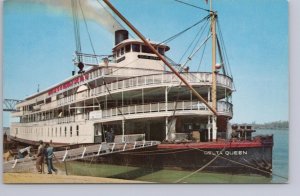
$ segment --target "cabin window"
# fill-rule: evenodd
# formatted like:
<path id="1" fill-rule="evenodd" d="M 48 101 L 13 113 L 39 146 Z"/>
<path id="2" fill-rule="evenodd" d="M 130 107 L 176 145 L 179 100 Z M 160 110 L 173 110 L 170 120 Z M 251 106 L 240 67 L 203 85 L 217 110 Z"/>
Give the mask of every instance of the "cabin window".
<path id="1" fill-rule="evenodd" d="M 76 128 L 76 135 L 79 136 L 79 125 L 77 125 Z"/>
<path id="2" fill-rule="evenodd" d="M 138 58 L 145 59 L 157 60 L 161 60 L 160 59 L 159 57 L 144 55 L 138 55 Z"/>
<path id="3" fill-rule="evenodd" d="M 50 132 L 48 127 L 48 131 L 47 135 L 49 138 L 49 132 Z"/>
<path id="4" fill-rule="evenodd" d="M 125 60 L 125 56 L 122 57 L 117 60 L 117 64 L 118 63 L 122 61 Z"/>
<path id="5" fill-rule="evenodd" d="M 116 56 L 119 57 L 120 55 L 119 51 L 120 53 L 120 50 L 117 50 L 116 52 Z"/>
<path id="6" fill-rule="evenodd" d="M 72 126 L 70 126 L 70 137 L 72 137 Z"/>
<path id="7" fill-rule="evenodd" d="M 142 52 L 145 53 L 153 53 L 149 47 L 144 45 L 142 45 Z"/>
<path id="8" fill-rule="evenodd" d="M 125 48 L 125 52 L 127 53 L 131 51 L 131 45 L 129 44 L 130 45 L 126 45 Z"/>
<path id="9" fill-rule="evenodd" d="M 121 50 L 121 55 L 124 55 L 124 47 L 122 47 Z"/>
<path id="10" fill-rule="evenodd" d="M 46 104 L 51 102 L 51 97 L 50 97 L 46 99 L 45 102 Z"/>
<path id="11" fill-rule="evenodd" d="M 140 45 L 138 44 L 132 44 L 132 51 L 135 52 L 140 52 Z"/>
<path id="12" fill-rule="evenodd" d="M 65 127 L 65 138 L 67 135 L 67 127 Z"/>
<path id="13" fill-rule="evenodd" d="M 62 135 L 62 131 L 60 126 L 60 138 Z"/>
<path id="14" fill-rule="evenodd" d="M 57 128 L 56 126 L 55 133 L 55 137 L 57 137 Z"/>
<path id="15" fill-rule="evenodd" d="M 16 133 L 17 135 L 18 133 L 18 128 L 15 129 Z"/>

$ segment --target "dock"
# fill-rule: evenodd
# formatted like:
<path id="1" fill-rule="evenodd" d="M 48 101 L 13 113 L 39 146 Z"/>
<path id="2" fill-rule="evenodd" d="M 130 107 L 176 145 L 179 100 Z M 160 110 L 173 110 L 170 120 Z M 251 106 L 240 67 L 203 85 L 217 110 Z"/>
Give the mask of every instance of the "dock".
<path id="1" fill-rule="evenodd" d="M 112 183 L 120 183 L 124 184 L 135 183 L 147 183 L 149 182 L 140 181 L 128 180 L 120 179 L 108 178 L 98 177 L 86 176 L 64 175 L 47 175 L 32 173 L 4 173 L 3 176 L 3 183 L 8 184 L 19 184 L 30 183 L 34 183 L 45 184 L 43 183 L 52 184 L 72 183 L 74 184 L 78 183 L 83 184 L 81 183 L 91 184 Z"/>

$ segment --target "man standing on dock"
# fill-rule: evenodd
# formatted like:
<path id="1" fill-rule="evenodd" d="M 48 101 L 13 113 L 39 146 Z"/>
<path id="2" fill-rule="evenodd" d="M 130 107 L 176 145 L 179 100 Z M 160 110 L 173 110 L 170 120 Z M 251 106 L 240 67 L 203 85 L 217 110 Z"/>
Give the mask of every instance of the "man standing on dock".
<path id="1" fill-rule="evenodd" d="M 50 140 L 50 144 L 47 143 L 45 147 L 45 154 L 47 162 L 48 170 L 48 174 L 52 174 L 52 172 L 53 170 L 56 174 L 57 172 L 57 168 L 56 170 L 53 166 L 53 162 L 52 160 L 54 156 L 55 158 L 54 152 L 53 154 L 54 149 L 52 145 L 52 140 Z"/>
<path id="2" fill-rule="evenodd" d="M 42 171 L 42 166 L 44 159 L 44 150 L 43 141 L 41 140 L 40 139 L 39 144 L 40 144 L 38 148 L 36 163 L 36 167 L 39 174 L 40 173 L 41 175 Z"/>

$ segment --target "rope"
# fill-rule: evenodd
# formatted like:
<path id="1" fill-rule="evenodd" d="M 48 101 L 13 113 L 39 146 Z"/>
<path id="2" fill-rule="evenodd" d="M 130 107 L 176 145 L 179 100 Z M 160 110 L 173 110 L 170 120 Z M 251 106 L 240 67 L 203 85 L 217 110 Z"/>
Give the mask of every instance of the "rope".
<path id="1" fill-rule="evenodd" d="M 81 47 L 80 32 L 78 18 L 77 5 L 76 1 L 71 0 L 72 10 L 73 21 L 74 27 L 73 25 L 74 31 L 74 35 L 76 46 L 76 52 L 81 52 Z M 78 61 L 80 62 L 81 61 L 80 57 L 78 57 Z"/>
<path id="2" fill-rule="evenodd" d="M 196 47 L 199 43 L 201 38 L 204 31 L 204 30 L 208 24 L 208 19 L 205 24 L 200 28 L 199 32 L 198 32 L 193 40 L 190 44 L 187 49 L 182 56 L 179 61 L 180 64 L 183 58 L 186 54 L 188 51 L 192 46 L 199 34 L 200 34 L 200 35 L 197 41 L 192 50 L 190 55 L 192 54 Z"/>
<path id="3" fill-rule="evenodd" d="M 212 16 L 208 15 L 206 16 L 199 21 L 194 24 L 191 26 L 183 30 L 167 39 L 157 44 L 158 45 L 164 44 L 169 42 L 173 40 L 182 34 L 186 32 L 196 26 L 204 21 L 209 19 L 209 18 Z"/>
<path id="4" fill-rule="evenodd" d="M 96 55 L 92 40 L 90 34 L 86 20 L 83 10 L 81 5 L 80 0 L 79 0 L 79 4 L 81 11 L 84 21 L 86 29 L 89 39 L 91 45 L 94 55 Z M 98 61 L 97 57 L 96 60 Z"/>
<path id="5" fill-rule="evenodd" d="M 199 71 L 202 63 L 205 51 L 207 43 L 207 41 L 204 46 L 203 50 L 199 63 L 197 70 L 198 71 Z M 211 33 L 210 32 L 210 31 L 209 29 L 207 34 Z"/>
<path id="6" fill-rule="evenodd" d="M 180 180 L 175 181 L 175 183 L 177 183 L 183 180 L 184 179 L 185 179 L 193 175 L 198 172 L 203 170 L 204 169 L 216 160 L 220 155 L 219 153 L 218 155 L 216 155 L 213 159 L 203 166 L 197 170 L 188 175 L 184 177 L 179 179 Z M 225 149 L 225 147 L 224 147 L 221 152 L 223 152 Z"/>
<path id="7" fill-rule="evenodd" d="M 218 156 L 221 158 L 234 163 L 241 165 L 245 167 L 247 167 L 261 172 L 271 175 L 279 177 L 286 179 L 289 179 L 283 176 L 277 175 L 279 174 L 274 174 L 274 173 L 263 170 L 256 167 L 241 163 L 227 158 L 223 156 Z M 201 150 L 197 148 L 193 148 L 193 149 L 204 152 L 204 150 Z M 217 156 L 221 154 L 221 153 L 217 155 L 213 155 L 216 156 Z"/>
<path id="8" fill-rule="evenodd" d="M 229 59 L 228 57 L 226 48 L 222 33 L 222 31 L 219 23 L 219 19 L 217 18 L 216 22 L 220 36 L 221 41 L 221 45 L 223 49 L 222 51 L 224 51 L 225 56 L 225 60 L 227 63 L 225 64 L 228 64 L 229 74 L 230 77 L 233 78 L 230 64 Z M 236 89 L 235 86 L 234 81 L 233 84 L 233 88 Z"/>
<path id="9" fill-rule="evenodd" d="M 176 2 L 181 3 L 185 5 L 199 9 L 204 11 L 211 12 L 213 12 L 207 9 L 202 8 L 188 3 L 178 0 L 173 0 Z"/>

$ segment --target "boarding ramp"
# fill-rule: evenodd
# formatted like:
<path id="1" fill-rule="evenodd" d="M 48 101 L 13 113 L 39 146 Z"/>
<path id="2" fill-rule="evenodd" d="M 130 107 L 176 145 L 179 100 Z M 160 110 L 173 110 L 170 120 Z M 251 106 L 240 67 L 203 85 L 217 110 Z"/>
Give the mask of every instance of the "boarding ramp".
<path id="1" fill-rule="evenodd" d="M 107 155 L 108 156 L 111 154 L 124 152 L 133 151 L 139 149 L 147 148 L 151 147 L 156 146 L 161 143 L 158 141 L 136 141 L 131 143 L 101 143 L 101 144 L 85 146 L 74 149 L 68 149 L 61 151 L 54 152 L 55 158 L 53 158 L 53 162 L 62 162 L 80 160 L 96 157 Z M 17 159 L 6 162 L 3 163 L 3 173 L 14 172 L 26 172 L 35 170 L 36 161 L 36 157 L 25 157 L 27 158 Z"/>

